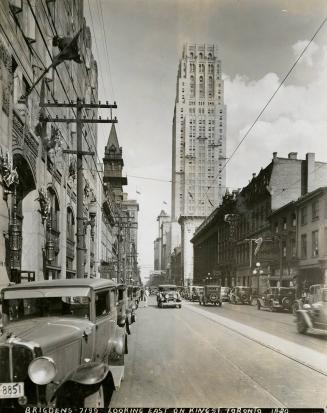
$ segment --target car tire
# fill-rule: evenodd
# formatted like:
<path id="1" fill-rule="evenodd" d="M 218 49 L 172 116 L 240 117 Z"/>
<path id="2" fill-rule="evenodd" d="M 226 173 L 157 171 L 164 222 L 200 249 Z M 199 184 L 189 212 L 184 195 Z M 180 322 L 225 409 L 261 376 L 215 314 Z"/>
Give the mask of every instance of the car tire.
<path id="1" fill-rule="evenodd" d="M 298 333 L 303 334 L 307 333 L 308 327 L 302 314 L 298 314 L 297 319 L 297 329 Z"/>
<path id="2" fill-rule="evenodd" d="M 220 302 L 218 304 L 220 308 L 222 306 L 222 302 Z"/>
<path id="3" fill-rule="evenodd" d="M 199 305 L 201 305 L 201 300 L 199 300 Z"/>
<path id="4" fill-rule="evenodd" d="M 88 408 L 92 407 L 93 408 L 100 407 L 104 408 L 105 407 L 104 396 L 104 392 L 103 385 L 99 385 L 101 386 L 93 393 L 85 397 L 83 403 L 83 407 Z"/>
<path id="5" fill-rule="evenodd" d="M 261 304 L 259 300 L 257 302 L 257 309 L 260 310 L 261 308 Z"/>

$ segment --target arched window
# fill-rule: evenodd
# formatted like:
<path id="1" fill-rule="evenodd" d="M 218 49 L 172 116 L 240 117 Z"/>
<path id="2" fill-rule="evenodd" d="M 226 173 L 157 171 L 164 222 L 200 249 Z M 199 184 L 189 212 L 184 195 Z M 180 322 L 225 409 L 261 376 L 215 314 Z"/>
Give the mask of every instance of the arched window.
<path id="1" fill-rule="evenodd" d="M 212 59 L 212 53 L 208 53 L 208 58 L 211 59 Z"/>
<path id="2" fill-rule="evenodd" d="M 59 204 L 57 196 L 54 190 L 50 187 L 49 189 L 48 187 L 48 194 L 50 205 L 51 225 L 53 230 L 59 232 Z"/>
<path id="3" fill-rule="evenodd" d="M 193 59 L 194 57 L 194 53 L 192 52 L 190 52 L 190 58 Z"/>
<path id="4" fill-rule="evenodd" d="M 190 65 L 190 72 L 193 73 L 195 72 L 195 65 L 196 64 L 192 63 Z"/>
<path id="5" fill-rule="evenodd" d="M 72 207 L 68 207 L 67 210 L 67 224 L 66 231 L 67 239 L 68 239 L 74 242 L 75 236 L 75 221 L 72 209 L 70 208 Z"/>
<path id="6" fill-rule="evenodd" d="M 199 96 L 200 98 L 204 98 L 205 96 L 205 89 L 204 80 L 204 76 L 200 76 L 199 79 Z"/>
<path id="7" fill-rule="evenodd" d="M 204 73 L 205 69 L 205 68 L 204 64 L 200 64 L 199 67 L 199 71 L 200 73 Z"/>
<path id="8" fill-rule="evenodd" d="M 199 53 L 199 59 L 203 59 L 203 53 Z"/>
<path id="9" fill-rule="evenodd" d="M 208 66 L 208 70 L 209 74 L 213 74 L 213 64 L 209 64 Z"/>

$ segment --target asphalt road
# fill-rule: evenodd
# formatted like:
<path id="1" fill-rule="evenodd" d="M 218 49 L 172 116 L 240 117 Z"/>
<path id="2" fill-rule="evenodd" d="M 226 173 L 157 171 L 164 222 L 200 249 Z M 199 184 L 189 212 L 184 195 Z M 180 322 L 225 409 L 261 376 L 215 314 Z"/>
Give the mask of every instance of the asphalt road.
<path id="1" fill-rule="evenodd" d="M 111 407 L 252 407 L 327 407 L 327 363 L 326 340 L 320 337 L 304 337 L 297 334 L 291 315 L 257 311 L 254 307 L 225 304 L 222 308 L 214 307 L 202 307 L 195 303 L 183 303 L 182 309 L 169 308 L 158 309 L 155 304 L 155 297 L 150 297 L 148 307 L 137 309 L 137 321 L 132 327 L 132 334 L 129 338 L 129 353 L 126 357 L 125 378 L 119 390 L 113 394 Z"/>

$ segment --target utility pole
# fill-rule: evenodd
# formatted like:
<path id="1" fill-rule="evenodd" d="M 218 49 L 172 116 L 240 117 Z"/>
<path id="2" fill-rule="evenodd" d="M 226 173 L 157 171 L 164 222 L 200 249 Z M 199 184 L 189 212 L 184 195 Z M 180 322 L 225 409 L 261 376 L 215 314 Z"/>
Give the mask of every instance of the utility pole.
<path id="1" fill-rule="evenodd" d="M 95 103 L 87 104 L 85 101 L 78 98 L 76 102 L 67 102 L 59 103 L 56 101 L 52 103 L 41 101 L 39 106 L 42 108 L 67 108 L 76 109 L 76 118 L 59 118 L 57 117 L 53 119 L 49 117 L 40 116 L 40 121 L 43 122 L 70 123 L 76 123 L 77 139 L 77 145 L 76 150 L 64 150 L 63 153 L 73 154 L 77 154 L 77 228 L 76 259 L 76 270 L 77 278 L 84 278 L 85 271 L 84 266 L 85 239 L 84 218 L 83 202 L 84 192 L 83 159 L 85 155 L 95 156 L 95 152 L 83 151 L 83 125 L 86 123 L 117 123 L 117 119 L 112 117 L 112 109 L 116 109 L 117 107 L 116 103 L 112 104 L 106 103 L 107 104 Z M 97 118 L 88 119 L 82 116 L 83 109 L 106 109 L 110 109 L 110 118 L 105 119 Z"/>

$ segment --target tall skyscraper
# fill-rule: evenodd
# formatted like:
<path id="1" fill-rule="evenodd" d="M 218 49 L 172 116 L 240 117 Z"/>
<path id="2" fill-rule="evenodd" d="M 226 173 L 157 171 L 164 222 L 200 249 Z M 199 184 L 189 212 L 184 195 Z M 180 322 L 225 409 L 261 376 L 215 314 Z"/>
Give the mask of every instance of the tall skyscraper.
<path id="1" fill-rule="evenodd" d="M 224 84 L 221 78 L 221 62 L 217 55 L 217 48 L 213 45 L 202 45 L 188 44 L 184 46 L 178 70 L 176 95 L 172 133 L 172 220 L 171 237 L 172 249 L 181 243 L 182 275 L 185 285 L 192 283 L 193 275 L 193 248 L 190 242 L 195 230 L 220 202 L 225 189 L 225 169 L 221 169 L 226 161 L 226 107 L 224 103 Z"/>

